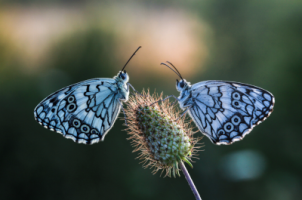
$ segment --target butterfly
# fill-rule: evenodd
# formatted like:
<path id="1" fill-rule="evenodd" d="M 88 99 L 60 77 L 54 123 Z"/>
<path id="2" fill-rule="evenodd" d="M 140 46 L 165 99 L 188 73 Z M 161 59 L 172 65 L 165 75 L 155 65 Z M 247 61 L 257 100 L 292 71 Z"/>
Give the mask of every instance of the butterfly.
<path id="1" fill-rule="evenodd" d="M 129 77 L 127 73 L 124 69 L 130 60 L 141 47 L 137 47 L 139 48 L 135 51 L 119 73 L 114 78 L 96 78 L 87 80 L 68 86 L 57 91 L 47 97 L 37 105 L 34 111 L 35 119 L 44 127 L 62 134 L 64 137 L 69 138 L 78 143 L 91 144 L 97 143 L 101 140 L 103 141 L 105 136 L 112 127 L 122 107 L 122 102 L 127 102 L 129 95 L 129 86 L 135 91 L 136 91 L 130 83 L 128 83 Z"/>
<path id="2" fill-rule="evenodd" d="M 228 145 L 236 141 L 242 140 L 253 128 L 268 117 L 272 112 L 275 101 L 274 96 L 269 92 L 261 88 L 251 85 L 236 82 L 212 80 L 210 81 L 203 81 L 192 85 L 184 79 L 174 65 L 167 61 L 174 69 L 164 63 L 160 64 L 167 66 L 178 75 L 181 79 L 180 81 L 176 80 L 176 89 L 180 92 L 180 96 L 178 98 L 173 95 L 171 95 L 160 101 L 163 101 L 173 96 L 178 101 L 180 108 L 184 111 L 181 117 L 188 112 L 200 131 L 211 140 L 211 142 L 217 145 L 223 144 Z"/>

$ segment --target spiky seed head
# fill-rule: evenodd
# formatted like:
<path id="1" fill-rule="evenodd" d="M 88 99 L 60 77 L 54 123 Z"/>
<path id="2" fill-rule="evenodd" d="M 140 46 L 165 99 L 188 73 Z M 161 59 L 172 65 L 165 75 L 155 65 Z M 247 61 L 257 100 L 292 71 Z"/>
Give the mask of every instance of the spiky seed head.
<path id="1" fill-rule="evenodd" d="M 179 175 L 178 162 L 182 160 L 188 163 L 192 168 L 191 159 L 196 152 L 198 147 L 194 147 L 201 138 L 193 138 L 193 133 L 188 123 L 184 123 L 184 119 L 175 120 L 178 113 L 176 113 L 174 108 L 166 101 L 162 103 L 157 103 L 150 105 L 160 99 L 162 95 L 159 97 L 155 95 L 151 96 L 147 93 L 143 92 L 143 95 L 136 94 L 129 99 L 126 111 L 128 129 L 126 129 L 130 135 L 128 139 L 132 140 L 132 144 L 135 148 L 134 152 L 140 151 L 139 158 L 143 160 L 144 166 L 154 168 L 153 173 L 155 173 L 160 170 L 166 170 L 166 176 L 171 177 L 171 173 Z"/>

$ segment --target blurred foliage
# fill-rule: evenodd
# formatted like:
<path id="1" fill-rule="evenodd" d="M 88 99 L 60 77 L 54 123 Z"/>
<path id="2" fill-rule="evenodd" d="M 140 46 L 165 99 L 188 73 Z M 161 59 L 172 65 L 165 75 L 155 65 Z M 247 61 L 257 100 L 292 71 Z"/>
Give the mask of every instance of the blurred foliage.
<path id="1" fill-rule="evenodd" d="M 49 94 L 67 85 L 87 79 L 98 77 L 112 77 L 118 73 L 118 66 L 122 67 L 123 63 L 116 53 L 119 44 L 117 35 L 96 26 L 85 30 L 78 30 L 61 38 L 54 44 L 44 65 L 33 74 L 24 73 L 25 66 L 18 58 L 18 52 L 10 41 L 0 34 L 0 90 L 2 139 L 0 141 L 1 168 L 0 177 L 0 199 L 164 199 L 192 199 L 193 195 L 183 177 L 175 179 L 161 178 L 157 175 L 151 175 L 151 170 L 143 170 L 136 160 L 122 126 L 123 121 L 118 120 L 103 142 L 90 146 L 76 144 L 58 134 L 42 128 L 33 118 L 33 110 L 38 103 Z M 209 79 L 231 80 L 248 83 L 262 87 L 273 93 L 276 99 L 275 109 L 270 117 L 243 140 L 229 146 L 214 146 L 205 138 L 205 151 L 200 153 L 199 158 L 194 164 L 194 169 L 189 171 L 203 199 L 283 199 L 293 200 L 302 198 L 302 149 L 300 143 L 302 139 L 300 117 L 302 107 L 297 103 L 301 97 L 300 88 L 301 84 L 302 64 L 301 46 L 302 42 L 302 3 L 298 1 L 241 1 L 237 0 L 223 1 L 178 1 L 177 7 L 183 6 L 191 12 L 196 14 L 211 27 L 210 58 L 207 63 L 207 70 L 203 73 L 196 71 L 195 76 L 186 78 L 193 83 Z M 223 164 L 230 153 L 243 151 L 244 150 L 256 151 L 266 163 L 265 171 L 258 178 L 242 181 L 236 181 L 226 178 Z M 130 77 L 135 82 L 134 86 L 140 88 L 144 87 L 161 91 L 160 84 L 167 88 L 166 81 L 146 74 L 144 76 Z M 165 94 L 177 94 L 171 83 L 171 88 L 164 90 Z M 143 78 L 151 85 L 141 86 L 138 81 Z M 156 6 L 162 6 L 159 0 Z M 132 48 L 127 54 L 132 54 Z"/>
<path id="2" fill-rule="evenodd" d="M 113 74 L 117 74 L 115 67 L 120 62 L 117 62 L 114 56 L 114 50 L 116 45 L 113 33 L 107 32 L 96 26 L 93 26 L 87 30 L 78 31 L 73 34 L 67 35 L 56 44 L 50 54 L 49 68 L 61 70 L 68 74 L 71 77 L 79 80 L 92 78 L 97 76 L 106 77 L 112 77 Z"/>

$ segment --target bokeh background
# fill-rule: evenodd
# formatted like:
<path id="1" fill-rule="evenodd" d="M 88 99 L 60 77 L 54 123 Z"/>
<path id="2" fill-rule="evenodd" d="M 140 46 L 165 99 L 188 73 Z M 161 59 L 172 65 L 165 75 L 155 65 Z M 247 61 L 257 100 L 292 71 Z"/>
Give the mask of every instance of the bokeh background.
<path id="1" fill-rule="evenodd" d="M 227 0 L 150 1 L 144 0 L 120 1 L 63 0 L 59 1 L 17 0 L 2 0 L 0 6 L 0 114 L 1 136 L 0 143 L 0 199 L 175 199 L 195 199 L 184 177 L 176 178 L 162 178 L 160 174 L 152 175 L 150 169 L 143 169 L 132 150 L 125 131 L 122 120 L 118 120 L 103 142 L 89 146 L 75 143 L 71 140 L 65 139 L 59 134 L 45 129 L 34 120 L 33 111 L 36 105 L 49 94 L 67 85 L 94 77 L 114 77 L 138 46 L 143 46 L 127 67 L 131 83 L 139 92 L 144 88 L 159 92 L 163 91 L 164 95 L 179 95 L 175 88 L 176 74 L 158 63 L 168 60 L 175 64 L 184 77 L 193 83 L 205 80 L 230 80 L 252 84 L 268 90 L 275 95 L 276 101 L 274 112 L 266 121 L 255 128 L 244 140 L 228 146 L 214 146 L 206 137 L 202 141 L 205 145 L 194 165 L 189 171 L 203 199 L 239 200 L 244 199 L 287 200 L 302 199 L 302 147 L 301 120 L 302 36 L 302 0 Z"/>

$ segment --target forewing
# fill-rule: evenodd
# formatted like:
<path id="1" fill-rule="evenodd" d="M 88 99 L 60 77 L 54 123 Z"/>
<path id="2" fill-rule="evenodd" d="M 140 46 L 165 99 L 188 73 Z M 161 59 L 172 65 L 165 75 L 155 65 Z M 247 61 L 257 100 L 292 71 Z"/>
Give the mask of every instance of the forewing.
<path id="1" fill-rule="evenodd" d="M 254 126 L 265 120 L 272 112 L 274 104 L 274 97 L 270 92 L 255 86 L 235 82 L 213 81 L 206 81 L 192 85 L 192 98 L 193 104 L 189 111 L 189 113 L 201 132 L 211 139 L 212 142 L 216 144 L 230 144 L 241 139 L 252 130 Z"/>
<path id="2" fill-rule="evenodd" d="M 40 124 L 50 129 L 61 133 L 64 137 L 69 138 L 78 143 L 92 144 L 104 139 L 106 133 L 110 130 L 114 123 L 120 110 L 120 103 L 118 97 L 118 92 L 116 84 L 113 79 L 94 79 L 78 83 L 78 84 L 64 88 L 48 97 L 39 104 L 34 111 L 36 119 Z M 51 102 L 56 102 L 55 104 Z"/>

